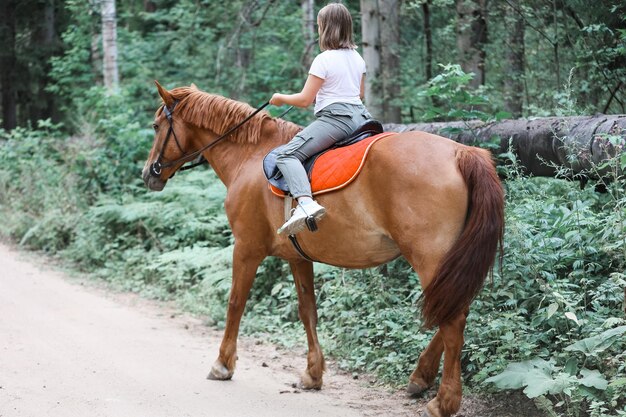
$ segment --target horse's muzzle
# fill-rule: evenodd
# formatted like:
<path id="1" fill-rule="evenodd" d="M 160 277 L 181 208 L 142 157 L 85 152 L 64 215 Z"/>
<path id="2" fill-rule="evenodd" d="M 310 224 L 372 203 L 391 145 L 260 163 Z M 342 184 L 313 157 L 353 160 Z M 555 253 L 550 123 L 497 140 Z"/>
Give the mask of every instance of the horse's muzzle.
<path id="1" fill-rule="evenodd" d="M 143 169 L 142 173 L 142 177 L 146 186 L 153 191 L 162 191 L 164 188 L 167 181 L 163 181 L 158 177 L 152 175 L 151 170 L 149 165 Z"/>

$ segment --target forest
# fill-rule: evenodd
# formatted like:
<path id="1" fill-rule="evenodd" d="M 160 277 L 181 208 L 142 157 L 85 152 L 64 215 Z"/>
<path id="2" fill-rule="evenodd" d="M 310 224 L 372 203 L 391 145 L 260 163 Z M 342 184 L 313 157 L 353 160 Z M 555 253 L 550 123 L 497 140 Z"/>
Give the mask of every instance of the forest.
<path id="1" fill-rule="evenodd" d="M 503 255 L 471 308 L 462 356 L 464 389 L 477 393 L 520 391 L 546 416 L 626 416 L 626 4 L 619 0 L 344 0 L 353 16 L 356 43 L 367 64 L 365 105 L 388 130 L 423 129 L 493 151 L 506 193 L 506 222 Z M 153 80 L 168 88 L 190 85 L 259 107 L 276 92 L 299 92 L 318 48 L 314 16 L 326 1 L 231 0 L 2 0 L 0 7 L 0 217 L 0 236 L 29 250 L 42 252 L 113 287 L 161 300 L 175 300 L 181 308 L 206 318 L 209 325 L 223 328 L 230 286 L 233 240 L 223 207 L 226 190 L 211 168 L 202 167 L 176 175 L 162 193 L 148 192 L 140 175 L 153 140 L 152 119 L 161 102 Z M 315 263 L 320 343 L 342 369 L 373 374 L 384 385 L 401 387 L 433 332 L 422 328 L 417 303 L 421 293 L 418 278 L 405 260 L 398 259 L 378 268 L 352 271 Z M 306 339 L 298 314 L 296 290 L 287 263 L 270 257 L 260 267 L 242 322 L 242 333 L 262 337 L 287 347 L 302 345 Z M 294 109 L 283 117 L 302 126 L 313 119 L 312 109 Z M 269 106 L 267 111 L 276 118 L 286 109 Z"/>

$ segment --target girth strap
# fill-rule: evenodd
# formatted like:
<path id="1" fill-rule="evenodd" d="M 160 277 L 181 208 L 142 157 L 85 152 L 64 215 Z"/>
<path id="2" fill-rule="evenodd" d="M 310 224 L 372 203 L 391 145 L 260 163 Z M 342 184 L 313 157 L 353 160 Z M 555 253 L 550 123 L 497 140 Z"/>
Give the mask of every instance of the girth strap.
<path id="1" fill-rule="evenodd" d="M 292 244 L 301 257 L 311 262 L 315 262 L 315 260 L 311 258 L 305 253 L 297 240 L 296 236 L 294 235 L 290 235 L 288 236 Z"/>
<path id="2" fill-rule="evenodd" d="M 295 235 L 288 235 L 289 239 L 294 247 L 301 257 L 311 262 L 316 262 L 306 254 L 300 245 Z M 286 196 L 284 200 L 284 216 L 286 222 L 290 218 L 293 199 L 291 196 Z"/>

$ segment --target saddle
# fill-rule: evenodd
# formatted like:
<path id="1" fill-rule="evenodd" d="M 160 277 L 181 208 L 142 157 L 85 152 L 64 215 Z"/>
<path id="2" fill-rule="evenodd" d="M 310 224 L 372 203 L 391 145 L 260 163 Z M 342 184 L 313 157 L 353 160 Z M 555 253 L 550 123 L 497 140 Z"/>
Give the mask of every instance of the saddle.
<path id="1" fill-rule="evenodd" d="M 360 170 L 363 160 L 372 144 L 378 140 L 395 133 L 383 133 L 383 128 L 381 123 L 375 120 L 369 120 L 359 127 L 348 137 L 338 142 L 332 147 L 313 155 L 303 163 L 311 184 L 313 195 L 334 190 L 343 187 L 353 180 Z M 263 163 L 264 173 L 274 194 L 283 197 L 289 193 L 288 185 L 276 165 L 277 156 L 286 145 L 282 145 L 270 151 L 264 158 Z"/>

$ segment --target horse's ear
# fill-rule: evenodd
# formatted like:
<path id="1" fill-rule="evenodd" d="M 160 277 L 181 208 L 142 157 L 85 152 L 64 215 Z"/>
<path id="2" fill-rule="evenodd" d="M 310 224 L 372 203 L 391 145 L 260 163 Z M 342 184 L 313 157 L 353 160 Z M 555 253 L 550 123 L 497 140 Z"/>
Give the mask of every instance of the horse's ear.
<path id="1" fill-rule="evenodd" d="M 159 95 L 160 95 L 164 102 L 167 107 L 171 108 L 174 102 L 174 100 L 171 94 L 155 80 L 155 83 L 157 87 Z"/>
<path id="2" fill-rule="evenodd" d="M 191 83 L 190 87 L 195 90 L 198 90 L 198 87 L 194 84 L 196 83 Z"/>

